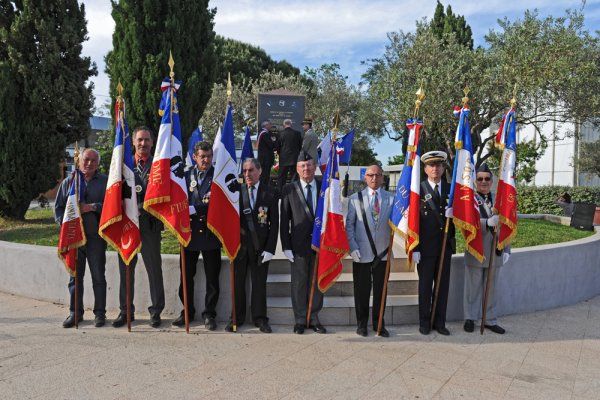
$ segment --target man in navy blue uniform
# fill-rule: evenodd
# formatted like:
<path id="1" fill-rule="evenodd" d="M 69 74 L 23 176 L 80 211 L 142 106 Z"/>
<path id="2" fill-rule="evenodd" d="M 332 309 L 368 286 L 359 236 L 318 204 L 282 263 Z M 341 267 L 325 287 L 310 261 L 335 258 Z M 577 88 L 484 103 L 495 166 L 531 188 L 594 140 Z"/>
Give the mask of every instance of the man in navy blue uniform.
<path id="1" fill-rule="evenodd" d="M 190 322 L 195 317 L 194 294 L 194 277 L 196 273 L 196 268 L 200 253 L 202 254 L 206 283 L 205 308 L 201 315 L 206 328 L 212 331 L 216 329 L 216 307 L 220 293 L 219 279 L 221 264 L 221 244 L 219 240 L 207 227 L 207 216 L 210 203 L 212 181 L 214 173 L 214 168 L 212 164 L 213 154 L 212 146 L 207 141 L 197 142 L 194 148 L 194 155 L 195 167 L 185 173 L 186 183 L 188 190 L 188 194 L 190 214 L 190 225 L 192 232 L 191 241 L 184 250 L 188 312 Z M 180 327 L 185 326 L 184 312 L 171 324 Z M 181 279 L 179 287 L 179 296 L 183 304 L 183 280 Z"/>

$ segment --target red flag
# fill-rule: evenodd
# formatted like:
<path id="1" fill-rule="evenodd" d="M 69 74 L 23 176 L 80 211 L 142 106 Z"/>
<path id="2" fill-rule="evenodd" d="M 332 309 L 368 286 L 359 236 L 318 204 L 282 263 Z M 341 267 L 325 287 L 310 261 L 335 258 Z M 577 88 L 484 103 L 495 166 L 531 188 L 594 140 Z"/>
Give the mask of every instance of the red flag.
<path id="1" fill-rule="evenodd" d="M 129 266 L 130 262 L 141 249 L 141 243 L 139 227 L 137 199 L 135 188 L 135 178 L 133 170 L 134 166 L 133 161 L 130 134 L 124 116 L 123 101 L 118 98 L 116 109 L 117 123 L 115 139 L 107 185 L 100 222 L 99 235 L 107 241 L 120 255 L 125 264 Z"/>
<path id="2" fill-rule="evenodd" d="M 502 123 L 496 136 L 496 146 L 502 149 L 502 154 L 496 198 L 494 207 L 498 214 L 500 223 L 497 249 L 502 249 L 511 242 L 516 235 L 517 231 L 517 194 L 515 178 L 516 150 L 516 122 L 515 109 L 511 108 L 503 118 Z"/>
<path id="3" fill-rule="evenodd" d="M 211 187 L 211 205 L 208 210 L 207 221 L 210 230 L 219 238 L 228 257 L 232 261 L 236 256 L 240 247 L 240 234 L 239 191 L 234 191 L 229 188 L 236 179 L 237 169 L 231 104 L 229 103 L 222 133 L 218 133 L 213 146 L 213 151 L 215 163 L 215 171 Z"/>
<path id="4" fill-rule="evenodd" d="M 86 245 L 86 237 L 83 229 L 81 211 L 80 213 L 79 204 L 83 199 L 85 188 L 85 182 L 83 174 L 76 167 L 71 176 L 71 182 L 69 188 L 68 196 L 62 221 L 61 226 L 58 247 L 58 256 L 64 263 L 68 273 L 75 278 L 76 275 L 76 253 L 78 248 Z"/>
<path id="5" fill-rule="evenodd" d="M 480 219 L 480 213 L 475 194 L 475 183 L 476 175 L 474 166 L 472 146 L 468 119 L 470 111 L 466 104 L 459 112 L 459 123 L 457 129 L 455 144 L 456 152 L 454 167 L 448 206 L 453 208 L 453 221 L 456 227 L 460 229 L 465 239 L 466 249 L 470 253 L 480 262 L 485 258 L 483 254 L 483 244 Z"/>
<path id="6" fill-rule="evenodd" d="M 162 118 L 144 202 L 144 209 L 163 222 L 183 246 L 187 246 L 190 242 L 191 234 L 187 192 L 184 175 L 184 165 L 185 157 L 182 150 L 182 143 L 177 100 L 177 91 L 180 85 L 179 83 L 166 78 L 161 86 L 163 90 L 163 97 L 161 103 Z"/>

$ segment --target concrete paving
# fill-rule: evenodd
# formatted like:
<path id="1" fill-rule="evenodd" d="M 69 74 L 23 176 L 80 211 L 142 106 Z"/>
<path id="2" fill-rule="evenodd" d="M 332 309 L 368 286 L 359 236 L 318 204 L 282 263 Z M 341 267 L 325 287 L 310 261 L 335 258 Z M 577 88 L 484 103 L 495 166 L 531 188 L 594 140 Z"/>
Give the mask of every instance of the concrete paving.
<path id="1" fill-rule="evenodd" d="M 506 335 L 465 333 L 460 322 L 448 324 L 452 336 L 444 337 L 435 333 L 425 336 L 419 334 L 415 325 L 390 326 L 391 338 L 377 338 L 370 331 L 368 338 L 357 337 L 352 327 L 332 327 L 326 336 L 310 332 L 294 335 L 290 326 L 273 326 L 273 334 L 262 334 L 256 328 L 243 326 L 237 334 L 225 333 L 221 324 L 216 332 L 208 332 L 196 321 L 188 334 L 169 325 L 173 316 L 164 315 L 163 329 L 151 329 L 145 320 L 135 320 L 131 334 L 124 328 L 115 329 L 108 323 L 104 328 L 94 328 L 90 310 L 78 329 L 62 329 L 61 324 L 69 311 L 63 306 L 0 292 L 0 399 L 164 399 L 173 398 L 196 399 L 337 399 L 467 399 L 471 398 L 548 399 L 600 399 L 600 297 L 571 306 L 553 310 L 503 317 L 500 324 L 507 329 Z"/>

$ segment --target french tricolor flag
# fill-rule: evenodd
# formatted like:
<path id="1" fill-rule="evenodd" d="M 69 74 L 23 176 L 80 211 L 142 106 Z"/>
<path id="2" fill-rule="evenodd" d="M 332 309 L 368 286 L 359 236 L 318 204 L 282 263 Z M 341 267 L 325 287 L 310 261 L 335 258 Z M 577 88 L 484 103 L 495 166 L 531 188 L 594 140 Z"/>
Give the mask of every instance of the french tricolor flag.
<path id="1" fill-rule="evenodd" d="M 459 112 L 459 122 L 456 133 L 455 146 L 456 151 L 454 167 L 448 204 L 448 208 L 453 207 L 453 221 L 456 227 L 460 229 L 465 239 L 466 248 L 480 263 L 484 259 L 479 207 L 475 195 L 475 182 L 476 176 L 468 118 L 470 113 L 469 107 L 465 104 Z"/>
<path id="2" fill-rule="evenodd" d="M 105 239 L 119 254 L 126 265 L 128 265 L 141 248 L 137 200 L 135 185 L 134 167 L 130 134 L 124 115 L 124 101 L 118 98 L 116 108 L 117 126 L 106 191 L 100 221 L 99 235 Z"/>
<path id="3" fill-rule="evenodd" d="M 76 274 L 76 256 L 77 248 L 84 246 L 86 243 L 86 237 L 83 229 L 81 213 L 79 207 L 79 203 L 84 200 L 85 184 L 83 173 L 76 168 L 72 174 L 70 187 L 60 231 L 58 247 L 58 256 L 64 263 L 68 273 L 75 278 Z"/>
<path id="4" fill-rule="evenodd" d="M 412 260 L 412 253 L 414 249 L 419 243 L 420 203 L 420 170 L 419 137 L 422 121 L 415 121 L 408 119 L 407 126 L 409 130 L 407 150 L 405 162 L 397 188 L 392 211 L 389 222 L 391 227 L 405 239 L 405 250 L 409 259 L 409 264 Z"/>
<path id="5" fill-rule="evenodd" d="M 222 132 L 217 133 L 213 147 L 214 175 L 211 187 L 211 205 L 208 210 L 207 221 L 208 227 L 220 240 L 229 259 L 234 260 L 240 248 L 240 234 L 239 193 L 234 186 L 237 179 L 237 167 L 234 137 L 234 130 L 232 116 L 232 107 L 229 103 Z"/>
<path id="6" fill-rule="evenodd" d="M 148 182 L 144 203 L 144 209 L 154 216 L 162 221 L 178 240 L 182 246 L 186 246 L 190 243 L 191 235 L 187 191 L 184 174 L 184 168 L 185 156 L 183 152 L 177 93 L 180 83 L 165 78 L 161 86 L 163 93 L 159 112 L 162 116 L 155 152 Z"/>
<path id="7" fill-rule="evenodd" d="M 319 252 L 318 257 L 318 287 L 323 293 L 333 285 L 342 272 L 342 258 L 349 252 L 349 247 L 343 219 L 338 162 L 338 158 L 333 147 L 331 146 L 327 166 L 322 183 L 315 216 L 312 239 L 312 247 Z"/>
<path id="8" fill-rule="evenodd" d="M 511 108 L 504 117 L 496 137 L 496 146 L 503 150 L 501 161 L 496 198 L 494 208 L 497 210 L 500 222 L 498 240 L 498 248 L 502 249 L 509 244 L 516 235 L 517 231 L 517 194 L 515 178 L 516 150 L 516 122 L 515 109 Z"/>

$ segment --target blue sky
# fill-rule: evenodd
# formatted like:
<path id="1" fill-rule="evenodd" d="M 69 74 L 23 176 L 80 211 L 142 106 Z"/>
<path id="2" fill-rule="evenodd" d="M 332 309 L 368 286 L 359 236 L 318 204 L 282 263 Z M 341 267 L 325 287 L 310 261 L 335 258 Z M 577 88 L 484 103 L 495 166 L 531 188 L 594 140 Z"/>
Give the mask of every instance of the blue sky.
<path id="1" fill-rule="evenodd" d="M 325 63 L 338 63 L 341 67 L 341 71 L 353 83 L 358 83 L 365 68 L 361 61 L 381 56 L 387 43 L 386 33 L 399 30 L 414 31 L 416 21 L 432 17 L 437 0 L 408 1 L 404 0 L 305 0 L 301 1 L 257 0 L 210 0 L 210 7 L 217 7 L 215 30 L 218 34 L 260 46 L 276 60 L 284 59 L 302 70 L 306 67 L 317 67 Z M 532 0 L 512 1 L 500 0 L 464 1 L 441 1 L 445 5 L 450 4 L 454 12 L 465 16 L 468 24 L 472 27 L 476 45 L 484 45 L 484 36 L 492 29 L 498 29 L 497 20 L 506 17 L 512 22 L 523 17 L 524 11 L 537 9 L 541 16 L 563 16 L 566 9 L 579 9 L 583 6 L 586 19 L 586 28 L 590 31 L 600 30 L 600 0 Z M 88 23 L 89 39 L 84 45 L 84 53 L 97 63 L 99 75 L 94 78 L 97 108 L 108 100 L 108 78 L 104 73 L 104 56 L 111 48 L 114 23 L 110 14 L 111 8 L 109 0 L 85 0 Z M 393 141 L 383 139 L 375 148 L 380 160 L 385 164 L 389 155 L 400 153 Z"/>

